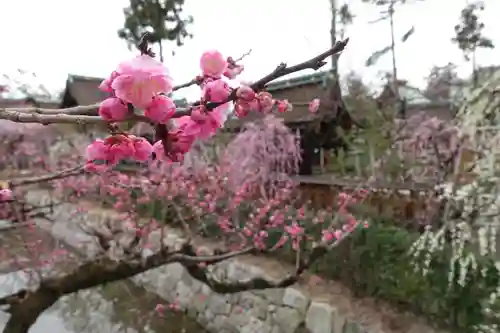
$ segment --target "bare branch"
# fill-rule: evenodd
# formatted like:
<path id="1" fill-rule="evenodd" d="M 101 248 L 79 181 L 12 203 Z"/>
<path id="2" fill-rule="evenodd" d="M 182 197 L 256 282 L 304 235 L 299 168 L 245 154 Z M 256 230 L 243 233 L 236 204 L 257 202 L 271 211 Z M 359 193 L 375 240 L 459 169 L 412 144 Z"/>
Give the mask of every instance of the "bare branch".
<path id="1" fill-rule="evenodd" d="M 81 106 L 65 109 L 60 109 L 56 110 L 39 108 L 7 108 L 0 109 L 0 118 L 23 123 L 39 123 L 43 124 L 66 123 L 86 124 L 93 123 L 106 123 L 103 119 L 96 115 L 100 104 L 94 104 L 87 106 Z M 299 64 L 289 67 L 284 63 L 279 64 L 272 72 L 257 81 L 250 86 L 253 90 L 258 91 L 264 90 L 267 84 L 283 76 L 307 69 L 317 70 L 326 64 L 325 59 L 333 55 L 343 51 L 349 40 L 347 39 L 336 43 L 333 47 L 317 56 Z M 208 102 L 204 104 L 208 110 L 212 110 L 223 104 L 236 100 L 236 88 L 224 102 Z M 174 118 L 190 115 L 192 107 L 184 109 L 179 108 L 174 116 Z M 129 121 L 133 120 L 145 122 L 150 122 L 146 117 L 135 115 L 124 121 Z M 180 89 L 197 83 L 197 79 L 174 88 L 174 90 Z M 191 106 L 197 106 L 205 102 L 198 101 Z"/>
<path id="2" fill-rule="evenodd" d="M 77 124 L 81 125 L 86 124 L 104 124 L 109 123 L 99 116 L 79 115 L 68 115 L 61 109 L 59 113 L 53 114 L 27 113 L 26 109 L 20 108 L 0 108 L 0 119 L 8 120 L 19 123 L 37 123 L 45 125 L 60 123 L 71 124 Z M 149 123 L 149 119 L 143 116 L 133 114 L 119 122 L 134 121 L 140 121 Z"/>
<path id="3" fill-rule="evenodd" d="M 23 178 L 12 180 L 14 181 L 9 182 L 10 187 L 12 188 L 29 185 L 65 178 L 82 174 L 84 171 L 84 165 L 81 165 L 70 168 L 54 173 L 46 175 L 34 177 L 27 178 L 21 179 Z"/>

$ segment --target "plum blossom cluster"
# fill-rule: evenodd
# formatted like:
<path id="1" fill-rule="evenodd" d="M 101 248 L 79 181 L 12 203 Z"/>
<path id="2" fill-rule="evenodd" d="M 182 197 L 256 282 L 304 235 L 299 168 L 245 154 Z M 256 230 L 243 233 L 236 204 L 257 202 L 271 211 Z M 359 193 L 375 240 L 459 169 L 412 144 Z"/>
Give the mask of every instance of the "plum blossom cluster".
<path id="1" fill-rule="evenodd" d="M 290 171 L 296 169 L 300 150 L 294 134 L 281 120 L 269 115 L 261 122 L 250 124 L 243 129 L 214 163 L 193 169 L 182 165 L 160 161 L 150 164 L 139 172 L 130 175 L 113 171 L 102 177 L 96 174 L 83 175 L 80 181 L 76 178 L 58 181 L 59 190 L 80 201 L 81 196 L 93 195 L 97 183 L 100 190 L 96 197 L 100 200 L 110 200 L 114 210 L 122 214 L 122 220 L 130 222 L 130 227 L 142 234 L 145 228 L 160 228 L 165 221 L 181 227 L 187 233 L 210 236 L 215 232 L 228 251 L 239 251 L 249 246 L 262 251 L 273 251 L 286 246 L 298 250 L 302 245 L 318 243 L 322 246 L 329 246 L 339 242 L 359 227 L 366 227 L 366 223 L 360 221 L 349 211 L 351 205 L 360 204 L 369 192 L 361 189 L 348 193 L 341 193 L 331 207 L 321 210 L 310 209 L 307 202 L 297 201 L 297 186 L 288 175 Z M 152 219 L 143 225 L 139 222 L 145 211 Z M 250 141 L 254 143 L 255 150 L 242 149 Z M 236 178 L 234 170 L 240 171 Z"/>
<path id="2" fill-rule="evenodd" d="M 112 199 L 114 210 L 120 213 L 124 221 L 129 221 L 130 227 L 142 233 L 144 228 L 160 228 L 164 219 L 174 224 L 184 224 L 184 230 L 206 236 L 217 236 L 228 251 L 239 251 L 250 246 L 263 251 L 274 251 L 288 246 L 297 251 L 301 245 L 316 243 L 326 246 L 339 242 L 357 229 L 368 226 L 366 222 L 360 221 L 349 212 L 349 206 L 363 201 L 367 193 L 364 189 L 353 193 L 341 193 L 334 205 L 326 209 L 320 210 L 311 209 L 306 203 L 296 203 L 296 186 L 293 182 L 282 183 L 269 195 L 263 198 L 258 192 L 258 186 L 252 186 L 246 183 L 235 189 L 223 166 L 199 169 L 194 172 L 173 164 L 153 164 L 144 175 L 128 175 L 121 173 L 111 173 L 106 178 L 95 176 L 101 190 L 100 201 L 104 198 Z M 152 216 L 151 222 L 140 226 L 137 212 L 146 210 L 145 206 Z M 82 187 L 74 186 L 74 191 L 81 191 Z M 161 217 L 155 213 L 159 208 L 162 212 Z M 62 186 L 66 192 L 69 186 Z"/>
<path id="3" fill-rule="evenodd" d="M 228 81 L 234 79 L 243 71 L 244 67 L 231 58 L 224 58 L 220 52 L 213 50 L 202 54 L 200 61 L 201 74 L 193 80 L 201 87 L 201 100 L 189 109 L 189 114 L 180 116 L 173 100 L 170 96 L 174 88 L 169 71 L 163 64 L 145 53 L 129 61 L 121 63 L 115 71 L 101 83 L 100 89 L 111 95 L 101 103 L 99 110 L 100 117 L 110 123 L 118 122 L 133 118 L 139 110 L 144 111 L 139 115 L 146 118 L 151 124 L 163 126 L 169 130 L 156 132 L 156 142 L 151 144 L 147 140 L 124 133 L 114 134 L 106 139 L 96 141 L 87 148 L 87 170 L 102 170 L 116 165 L 120 160 L 129 159 L 140 161 L 149 161 L 153 155 L 159 160 L 174 162 L 182 162 L 185 153 L 189 151 L 194 142 L 199 139 L 203 140 L 212 137 L 223 124 L 232 103 L 234 103 L 233 113 L 239 117 L 244 117 L 251 112 L 269 113 L 273 111 L 284 112 L 291 110 L 291 104 L 284 100 L 276 100 L 267 92 L 256 92 L 248 85 L 241 85 L 237 88 L 231 88 Z M 310 107 L 311 112 L 316 112 L 320 100 L 314 100 Z"/>

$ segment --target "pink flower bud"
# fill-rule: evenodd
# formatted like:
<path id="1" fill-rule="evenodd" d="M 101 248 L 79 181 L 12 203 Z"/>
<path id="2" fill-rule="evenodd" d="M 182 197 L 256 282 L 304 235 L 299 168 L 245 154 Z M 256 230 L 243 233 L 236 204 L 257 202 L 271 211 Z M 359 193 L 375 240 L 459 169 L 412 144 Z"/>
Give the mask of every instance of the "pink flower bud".
<path id="1" fill-rule="evenodd" d="M 232 90 L 227 83 L 221 79 L 217 79 L 219 80 L 214 80 L 206 83 L 203 89 L 203 97 L 206 101 L 215 102 L 222 102 L 226 101 L 230 94 Z"/>
<path id="2" fill-rule="evenodd" d="M 219 78 L 225 70 L 227 66 L 227 61 L 220 52 L 215 50 L 210 50 L 212 51 L 207 51 L 202 54 L 200 61 L 200 67 L 202 71 L 203 75 L 210 76 L 217 78 Z"/>
<path id="3" fill-rule="evenodd" d="M 152 102 L 145 110 L 144 115 L 155 122 L 162 124 L 166 124 L 172 117 L 176 111 L 176 105 L 172 99 L 164 95 L 158 95 L 153 98 Z"/>
<path id="4" fill-rule="evenodd" d="M 127 116 L 129 111 L 127 106 L 119 99 L 115 97 L 111 97 L 101 102 L 99 109 L 99 115 L 105 120 L 111 122 L 124 120 Z"/>
<path id="5" fill-rule="evenodd" d="M 312 113 L 316 113 L 318 111 L 320 104 L 320 100 L 321 99 L 317 98 L 311 101 L 309 105 L 309 111 Z"/>
<path id="6" fill-rule="evenodd" d="M 242 85 L 237 89 L 236 94 L 237 98 L 245 101 L 249 101 L 253 100 L 256 96 L 256 94 L 253 90 L 253 89 L 248 86 L 244 85 Z"/>

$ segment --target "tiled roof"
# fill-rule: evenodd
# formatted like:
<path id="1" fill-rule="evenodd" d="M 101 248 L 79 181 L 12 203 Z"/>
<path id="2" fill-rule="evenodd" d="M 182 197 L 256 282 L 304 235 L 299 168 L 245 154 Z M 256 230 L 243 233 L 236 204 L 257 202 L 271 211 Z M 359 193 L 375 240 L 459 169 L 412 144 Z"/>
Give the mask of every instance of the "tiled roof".
<path id="1" fill-rule="evenodd" d="M 295 88 L 303 85 L 312 84 L 323 84 L 326 86 L 329 75 L 329 71 L 323 71 L 305 75 L 304 75 L 287 79 L 277 80 L 270 83 L 266 86 L 266 90 L 270 92 L 283 89 Z"/>
<path id="2" fill-rule="evenodd" d="M 40 100 L 32 98 L 13 99 L 9 98 L 0 98 L 0 108 L 22 107 L 26 107 L 34 104 L 38 104 L 41 108 L 53 109 L 58 108 L 59 104 L 59 101 Z"/>
<path id="3" fill-rule="evenodd" d="M 105 99 L 107 95 L 98 89 L 98 87 L 102 81 L 102 78 L 90 77 L 75 75 L 68 75 L 66 86 L 65 94 L 69 93 L 75 100 L 78 105 L 88 105 L 97 103 Z"/>
<path id="4" fill-rule="evenodd" d="M 88 105 L 98 103 L 105 99 L 107 96 L 107 94 L 99 90 L 100 83 L 104 80 L 103 78 L 91 77 L 75 75 L 68 75 L 65 93 L 69 92 L 76 101 L 78 105 Z M 187 101 L 184 97 L 180 99 L 174 99 L 175 104 L 179 107 L 184 107 L 187 105 Z"/>
<path id="5" fill-rule="evenodd" d="M 406 80 L 398 80 L 397 85 L 399 98 L 407 103 L 408 106 L 413 105 L 420 105 L 427 104 L 431 103 L 431 100 L 427 98 L 421 90 L 415 87 L 408 85 Z M 394 87 L 392 83 L 387 83 L 384 87 L 382 92 L 377 99 L 382 100 L 389 98 L 395 98 Z"/>

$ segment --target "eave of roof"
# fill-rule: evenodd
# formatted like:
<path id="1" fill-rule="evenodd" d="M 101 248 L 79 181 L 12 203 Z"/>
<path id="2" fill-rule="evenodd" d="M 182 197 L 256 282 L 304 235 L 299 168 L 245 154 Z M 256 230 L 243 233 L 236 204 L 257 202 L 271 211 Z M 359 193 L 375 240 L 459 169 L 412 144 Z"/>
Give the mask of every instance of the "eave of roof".
<path id="1" fill-rule="evenodd" d="M 70 82 L 79 80 L 80 81 L 90 81 L 101 82 L 105 79 L 96 77 L 85 76 L 70 74 L 68 76 L 68 81 Z"/>
<path id="2" fill-rule="evenodd" d="M 91 81 L 99 83 L 103 81 L 104 79 L 102 78 L 86 76 L 76 75 L 70 74 L 68 75 L 67 84 L 64 92 L 67 92 L 69 87 L 68 88 L 68 84 L 74 83 L 74 81 Z M 174 102 L 177 107 L 187 107 L 188 103 L 186 98 L 177 98 L 179 99 L 174 99 Z"/>
<path id="3" fill-rule="evenodd" d="M 266 90 L 270 92 L 286 89 L 294 88 L 305 85 L 314 84 L 326 84 L 329 77 L 330 71 L 322 71 L 320 72 L 316 72 L 311 74 L 295 77 L 288 79 L 275 81 L 270 83 L 266 86 Z"/>

